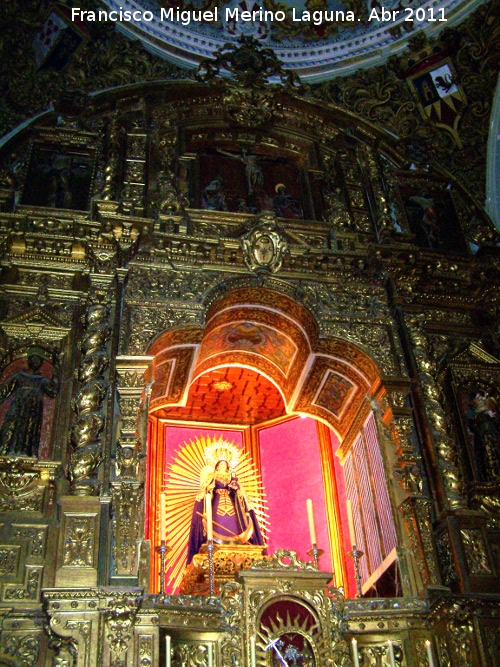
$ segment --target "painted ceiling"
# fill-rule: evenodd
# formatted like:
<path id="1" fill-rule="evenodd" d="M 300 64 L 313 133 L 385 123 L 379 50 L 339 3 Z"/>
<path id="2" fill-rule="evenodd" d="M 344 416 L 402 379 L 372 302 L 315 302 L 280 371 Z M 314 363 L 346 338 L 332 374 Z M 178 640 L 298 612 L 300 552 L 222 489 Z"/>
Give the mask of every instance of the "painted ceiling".
<path id="1" fill-rule="evenodd" d="M 252 35 L 264 45 L 272 48 L 286 66 L 295 70 L 304 81 L 318 81 L 382 62 L 389 56 L 401 51 L 417 31 L 424 31 L 428 37 L 443 29 L 457 24 L 471 11 L 480 4 L 480 0 L 228 0 L 103 0 L 109 9 L 126 11 L 150 12 L 146 20 L 120 22 L 120 29 L 130 36 L 140 39 L 148 49 L 180 65 L 194 67 L 203 59 L 211 56 L 227 42 L 235 42 L 241 34 Z M 199 14 L 185 15 L 184 24 L 176 10 L 191 12 L 211 12 L 216 21 L 186 20 Z M 262 14 L 253 14 L 254 20 L 243 20 L 242 12 L 263 10 Z M 265 20 L 263 11 L 274 12 L 275 21 Z"/>
<path id="2" fill-rule="evenodd" d="M 186 406 L 167 408 L 156 413 L 158 416 L 173 420 L 180 420 L 190 422 L 208 422 L 230 424 L 259 424 L 286 414 L 283 399 L 277 388 L 263 375 L 248 368 L 232 366 L 223 368 L 216 369 L 197 378 L 190 389 Z"/>

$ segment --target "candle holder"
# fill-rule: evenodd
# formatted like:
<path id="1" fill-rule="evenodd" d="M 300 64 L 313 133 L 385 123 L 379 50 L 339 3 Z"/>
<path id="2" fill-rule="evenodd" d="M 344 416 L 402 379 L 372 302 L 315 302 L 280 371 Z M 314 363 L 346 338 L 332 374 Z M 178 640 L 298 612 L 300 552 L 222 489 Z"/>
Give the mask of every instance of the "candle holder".
<path id="1" fill-rule="evenodd" d="M 213 538 L 207 541 L 208 564 L 209 566 L 209 595 L 212 597 L 215 593 L 214 570 L 213 556 L 214 550 L 214 545 Z"/>
<path id="2" fill-rule="evenodd" d="M 352 545 L 352 551 L 346 554 L 353 559 L 354 565 L 357 592 L 356 597 L 361 599 L 362 595 L 361 579 L 360 570 L 360 566 L 359 562 L 364 553 L 356 548 L 356 545 Z"/>
<path id="3" fill-rule="evenodd" d="M 318 549 L 316 544 L 312 544 L 312 548 L 306 554 L 313 558 L 314 562 L 314 565 L 317 570 L 319 570 L 319 561 L 320 557 L 324 554 L 324 550 Z"/>
<path id="4" fill-rule="evenodd" d="M 166 555 L 171 548 L 167 546 L 165 540 L 161 540 L 160 546 L 156 547 L 156 551 L 160 556 L 160 571 L 159 575 L 160 579 L 160 594 L 163 595 L 165 594 L 165 559 Z"/>

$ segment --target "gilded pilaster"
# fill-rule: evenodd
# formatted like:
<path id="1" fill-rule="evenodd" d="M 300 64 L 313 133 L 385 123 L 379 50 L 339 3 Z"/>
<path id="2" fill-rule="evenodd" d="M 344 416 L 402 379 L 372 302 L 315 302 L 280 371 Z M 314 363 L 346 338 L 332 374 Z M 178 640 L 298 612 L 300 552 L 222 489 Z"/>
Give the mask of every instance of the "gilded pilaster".
<path id="1" fill-rule="evenodd" d="M 406 380 L 388 384 L 387 402 L 390 409 L 384 416 L 384 422 L 393 417 L 388 426 L 388 431 L 395 445 L 397 457 L 394 468 L 394 477 L 406 496 L 401 500 L 401 493 L 396 493 L 398 510 L 402 517 L 420 579 L 419 583 L 413 582 L 411 563 L 406 564 L 408 579 L 418 589 L 410 588 L 407 593 L 414 593 L 432 584 L 440 584 L 440 579 L 436 553 L 433 546 L 432 523 L 432 515 L 433 503 L 429 498 L 424 496 L 421 455 L 418 449 L 413 418 L 413 410 L 410 406 L 409 396 L 410 384 Z M 407 561 L 402 548 L 401 553 L 402 565 Z"/>
<path id="2" fill-rule="evenodd" d="M 458 508 L 466 506 L 463 494 L 463 479 L 459 461 L 459 455 L 456 443 L 450 434 L 448 420 L 441 402 L 442 396 L 441 390 L 433 375 L 435 368 L 428 349 L 428 342 L 424 328 L 424 315 L 412 315 L 405 318 L 406 325 L 410 336 L 414 357 L 418 371 L 419 382 L 422 393 L 423 405 L 429 429 L 429 433 L 435 450 L 430 456 L 435 456 L 435 462 L 439 471 L 445 496 L 444 501 L 449 508 Z"/>
<path id="3" fill-rule="evenodd" d="M 440 584 L 440 579 L 432 529 L 432 516 L 433 502 L 429 499 L 418 496 L 410 495 L 399 507 L 399 511 L 402 513 L 418 568 L 423 586 Z"/>
<path id="4" fill-rule="evenodd" d="M 139 546 L 142 535 L 140 530 L 143 520 L 143 472 L 140 468 L 140 454 L 146 450 L 146 428 L 149 396 L 149 385 L 145 387 L 144 374 L 153 357 L 116 357 L 116 376 L 117 392 L 121 421 L 116 445 L 115 464 L 115 480 L 112 484 L 112 527 L 114 539 L 113 554 L 115 576 L 137 577 Z"/>
<path id="5" fill-rule="evenodd" d="M 117 111 L 112 116 L 109 127 L 106 165 L 104 170 L 103 179 L 103 187 L 99 197 L 104 202 L 111 202 L 117 199 L 120 174 L 120 167 L 122 156 L 122 149 L 124 132 L 121 113 Z M 104 209 L 107 210 L 106 203 Z"/>

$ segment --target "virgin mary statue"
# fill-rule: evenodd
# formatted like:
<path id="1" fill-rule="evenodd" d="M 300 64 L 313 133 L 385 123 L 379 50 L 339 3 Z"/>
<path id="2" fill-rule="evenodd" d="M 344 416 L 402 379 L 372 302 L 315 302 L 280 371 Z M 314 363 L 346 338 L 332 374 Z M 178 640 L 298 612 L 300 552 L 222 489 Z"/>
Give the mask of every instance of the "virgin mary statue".
<path id="1" fill-rule="evenodd" d="M 194 555 L 198 553 L 202 544 L 206 542 L 206 510 L 205 503 L 210 500 L 212 504 L 213 530 L 214 542 L 220 544 L 245 544 L 264 545 L 264 543 L 256 516 L 247 495 L 238 480 L 235 470 L 231 470 L 227 458 L 220 458 L 212 469 L 210 465 L 204 471 L 199 492 L 196 499 L 193 511 L 189 541 L 187 562 L 190 563 Z M 220 456 L 224 456 L 225 452 L 220 452 Z"/>
<path id="2" fill-rule="evenodd" d="M 168 466 L 164 487 L 166 520 L 166 535 L 157 538 L 167 540 L 169 548 L 166 558 L 166 584 L 174 590 L 180 585 L 186 568 L 207 541 L 206 508 L 207 496 L 212 505 L 212 522 L 214 542 L 219 545 L 260 545 L 264 548 L 268 523 L 265 495 L 260 476 L 248 454 L 234 443 L 217 436 L 201 435 L 187 442 L 176 452 Z"/>

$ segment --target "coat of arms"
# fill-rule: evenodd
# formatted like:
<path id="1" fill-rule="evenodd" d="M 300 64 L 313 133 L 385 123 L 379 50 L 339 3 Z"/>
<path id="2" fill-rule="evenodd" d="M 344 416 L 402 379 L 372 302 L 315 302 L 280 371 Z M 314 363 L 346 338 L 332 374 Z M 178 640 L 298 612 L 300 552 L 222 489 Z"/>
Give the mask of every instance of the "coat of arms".
<path id="1" fill-rule="evenodd" d="M 458 147 L 462 146 L 457 129 L 459 120 L 466 103 L 465 93 L 459 81 L 451 59 L 440 54 L 436 54 L 420 61 L 412 67 L 406 79 L 424 120 L 430 120 L 437 126 L 449 131 L 452 135 Z"/>
<path id="2" fill-rule="evenodd" d="M 242 237 L 240 242 L 243 252 L 244 260 L 248 268 L 253 271 L 261 271 L 275 273 L 280 269 L 283 261 L 283 256 L 287 249 L 287 243 L 282 237 L 274 217 L 274 213 L 268 211 L 255 218 L 255 222 L 253 228 L 246 234 Z"/>

